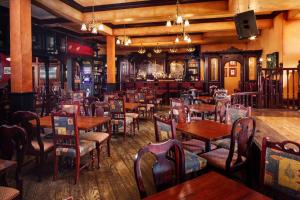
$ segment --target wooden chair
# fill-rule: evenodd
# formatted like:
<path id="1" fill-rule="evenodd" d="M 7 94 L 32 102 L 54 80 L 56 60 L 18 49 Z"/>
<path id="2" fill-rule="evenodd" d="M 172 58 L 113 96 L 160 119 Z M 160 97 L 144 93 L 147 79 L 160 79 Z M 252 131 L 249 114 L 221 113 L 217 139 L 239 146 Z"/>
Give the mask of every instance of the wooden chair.
<path id="1" fill-rule="evenodd" d="M 250 117 L 251 115 L 251 107 L 245 107 L 242 105 L 238 104 L 230 105 L 227 103 L 226 107 L 225 116 L 225 123 L 229 124 L 233 124 L 236 120 L 242 117 Z M 230 138 L 226 138 L 218 140 L 217 140 L 212 143 L 217 146 L 219 148 L 223 148 L 230 149 L 230 142 L 231 144 Z M 226 104 L 227 100 L 222 100 L 223 104 L 225 102 Z M 224 118 L 222 116 L 222 122 L 224 122 Z M 220 101 L 221 100 L 217 101 L 220 102 Z"/>
<path id="2" fill-rule="evenodd" d="M 84 98 L 83 102 L 83 106 L 85 114 L 85 116 L 92 116 L 92 104 L 97 101 L 100 101 L 99 98 L 92 96 Z"/>
<path id="3" fill-rule="evenodd" d="M 78 102 L 74 102 L 72 103 L 62 103 L 61 106 L 61 110 L 70 114 L 82 115 L 81 114 L 80 103 Z"/>
<path id="4" fill-rule="evenodd" d="M 111 130 L 111 125 L 110 121 L 107 125 L 106 123 L 106 131 L 108 132 L 102 132 L 102 126 L 100 129 L 99 126 L 97 131 L 91 131 L 86 133 L 82 133 L 80 136 L 80 140 L 83 140 L 92 141 L 96 143 L 97 157 L 97 161 L 98 161 L 97 165 L 99 169 L 100 167 L 100 152 L 101 148 L 105 142 L 107 145 L 107 153 L 110 158 L 110 148 Z M 102 117 L 104 116 L 104 109 L 101 107 L 93 105 L 93 116 Z M 92 105 L 96 103 L 95 101 Z"/>
<path id="5" fill-rule="evenodd" d="M 177 107 L 181 107 L 185 104 L 184 103 L 181 99 L 177 98 L 170 98 L 170 104 L 171 108 L 176 106 Z"/>
<path id="6" fill-rule="evenodd" d="M 81 105 L 83 103 L 85 96 L 85 92 L 83 91 L 74 91 L 72 94 L 72 101 L 75 102 L 79 102 Z"/>
<path id="7" fill-rule="evenodd" d="M 53 113 L 51 115 L 53 132 L 54 134 L 54 145 L 55 149 L 54 168 L 54 176 L 53 178 L 55 181 L 58 173 L 58 157 L 63 156 L 70 157 L 75 160 L 75 184 L 78 183 L 80 170 L 94 162 L 93 155 L 93 151 L 96 147 L 94 142 L 85 140 L 79 140 L 79 136 L 77 124 L 77 115 L 73 113 L 74 114 L 68 114 L 62 111 L 61 112 Z M 84 165 L 80 169 L 80 158 L 90 152 L 90 161 Z"/>
<path id="8" fill-rule="evenodd" d="M 20 179 L 21 170 L 23 163 L 26 145 L 26 139 L 27 135 L 25 130 L 23 128 L 16 126 L 10 126 L 4 125 L 0 127 L 0 159 L 1 157 L 0 164 L 0 180 L 4 180 L 3 181 L 4 186 L 0 186 L 0 199 L 5 200 L 18 199 L 22 199 L 22 194 L 23 182 L 21 178 Z M 16 164 L 16 168 L 15 177 L 17 189 L 8 187 L 6 179 L 6 170 L 3 168 L 9 169 L 15 166 Z M 12 160 L 15 154 L 16 162 Z"/>
<path id="9" fill-rule="evenodd" d="M 244 117 L 246 118 L 241 118 L 235 121 L 232 128 L 231 134 L 231 138 L 230 149 L 220 148 L 200 155 L 207 160 L 209 165 L 213 167 L 224 171 L 229 174 L 230 173 L 235 172 L 243 168 L 247 164 L 250 153 L 250 149 L 252 145 L 254 136 L 255 136 L 256 124 L 254 118 L 248 117 Z M 235 150 L 235 146 L 237 146 L 237 150 Z"/>
<path id="10" fill-rule="evenodd" d="M 128 125 L 131 129 L 132 130 L 133 128 L 133 118 L 126 116 L 126 114 L 124 100 L 123 98 L 115 98 L 114 99 L 110 99 L 109 98 L 110 112 L 112 119 L 112 125 L 113 125 L 119 129 L 119 127 L 123 127 L 124 133 L 124 141 L 126 138 L 127 133 L 128 131 L 127 129 Z M 133 130 L 133 131 L 135 134 L 135 130 Z"/>
<path id="11" fill-rule="evenodd" d="M 148 102 L 147 97 L 146 99 L 147 93 L 145 91 L 141 91 L 137 93 L 138 104 L 139 103 L 140 103 L 139 108 L 139 113 L 145 117 L 146 118 L 150 117 L 151 119 L 154 114 L 154 110 L 155 106 L 154 103 L 152 103 Z"/>
<path id="12" fill-rule="evenodd" d="M 141 161 L 144 154 L 149 153 L 154 154 L 156 161 L 152 168 L 152 171 L 156 188 L 157 191 L 161 191 L 167 188 L 180 183 L 184 181 L 184 165 L 185 167 L 184 154 L 180 142 L 174 139 L 171 139 L 164 142 L 160 143 L 149 144 L 138 151 L 136 158 L 134 162 L 134 169 L 135 177 L 138 188 L 141 198 L 145 198 L 147 195 L 144 184 L 141 169 Z M 168 155 L 170 151 L 175 149 L 175 160 L 171 159 Z"/>
<path id="13" fill-rule="evenodd" d="M 154 116 L 155 135 L 156 141 L 156 142 L 160 142 L 164 141 L 168 139 L 176 139 L 176 128 L 175 121 L 169 118 L 162 116 Z M 196 155 L 195 153 L 188 151 L 184 150 L 185 158 L 185 174 L 188 174 L 200 171 L 206 167 L 206 160 Z"/>
<path id="14" fill-rule="evenodd" d="M 41 176 L 45 161 L 47 154 L 48 154 L 54 150 L 54 145 L 52 140 L 42 138 L 41 133 L 40 120 L 37 114 L 29 111 L 18 111 L 13 114 L 13 117 L 14 123 L 22 127 L 26 130 L 27 136 L 27 148 L 26 153 L 27 155 L 31 155 L 36 157 L 37 168 L 38 178 L 40 182 L 41 180 Z M 35 122 L 34 126 L 31 122 Z"/>
<path id="15" fill-rule="evenodd" d="M 260 182 L 263 190 L 274 199 L 286 200 L 289 199 L 300 199 L 300 192 L 299 188 L 300 180 L 299 172 L 300 168 L 300 144 L 293 141 L 273 142 L 270 141 L 269 138 L 263 138 L 262 144 L 261 159 L 261 163 Z"/>
<path id="16" fill-rule="evenodd" d="M 205 152 L 205 142 L 202 141 L 197 139 L 192 138 L 188 138 L 184 136 L 183 139 L 184 139 L 182 142 L 183 148 L 187 150 L 196 154 L 199 154 Z M 171 118 L 175 120 L 175 122 L 180 123 L 188 123 L 188 116 L 191 116 L 189 109 L 187 106 L 180 107 L 176 107 L 176 106 L 171 109 Z M 212 144 L 211 147 L 212 150 L 217 148 L 216 146 Z M 190 120 L 198 120 L 198 118 L 192 118 L 192 116 Z"/>

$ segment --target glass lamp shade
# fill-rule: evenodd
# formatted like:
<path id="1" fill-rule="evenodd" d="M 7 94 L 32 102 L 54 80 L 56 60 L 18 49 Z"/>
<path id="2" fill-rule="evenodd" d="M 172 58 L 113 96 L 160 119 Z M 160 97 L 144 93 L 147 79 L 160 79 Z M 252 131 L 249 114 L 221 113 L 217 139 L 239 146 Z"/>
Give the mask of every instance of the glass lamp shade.
<path id="1" fill-rule="evenodd" d="M 130 44 L 132 43 L 131 39 L 129 38 L 128 37 L 127 43 Z"/>
<path id="2" fill-rule="evenodd" d="M 100 31 L 104 30 L 104 27 L 102 23 L 98 26 L 98 30 L 100 30 Z"/>
<path id="3" fill-rule="evenodd" d="M 167 27 L 171 27 L 172 25 L 170 20 L 168 20 L 166 24 Z"/>
<path id="4" fill-rule="evenodd" d="M 256 36 L 252 36 L 248 39 L 251 40 L 255 40 L 256 38 Z"/>
<path id="5" fill-rule="evenodd" d="M 186 19 L 184 23 L 184 26 L 187 27 L 190 25 L 188 20 Z"/>
<path id="6" fill-rule="evenodd" d="M 87 26 L 84 22 L 81 26 L 81 31 L 87 31 Z"/>
<path id="7" fill-rule="evenodd" d="M 183 22 L 183 17 L 179 15 L 178 17 L 177 15 L 176 23 L 178 24 L 182 24 Z"/>
<path id="8" fill-rule="evenodd" d="M 175 42 L 178 43 L 179 42 L 179 38 L 177 37 L 176 36 Z"/>
<path id="9" fill-rule="evenodd" d="M 117 38 L 116 44 L 119 45 L 121 44 L 121 41 L 118 39 Z"/>
<path id="10" fill-rule="evenodd" d="M 188 41 L 189 37 L 186 33 L 184 36 L 184 41 Z"/>
<path id="11" fill-rule="evenodd" d="M 190 36 L 187 40 L 188 43 L 191 43 L 191 39 Z"/>
<path id="12" fill-rule="evenodd" d="M 92 33 L 95 34 L 97 34 L 97 28 L 94 26 L 92 29 Z"/>

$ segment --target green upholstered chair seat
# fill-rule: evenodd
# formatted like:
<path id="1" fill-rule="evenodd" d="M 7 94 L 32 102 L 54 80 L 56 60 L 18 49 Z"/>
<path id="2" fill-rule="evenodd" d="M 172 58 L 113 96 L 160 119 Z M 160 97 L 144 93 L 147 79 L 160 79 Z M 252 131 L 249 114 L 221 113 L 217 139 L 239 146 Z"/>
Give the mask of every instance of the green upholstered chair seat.
<path id="1" fill-rule="evenodd" d="M 79 146 L 80 156 L 82 156 L 93 150 L 96 146 L 95 147 L 95 142 L 84 140 L 80 140 L 79 142 Z M 60 147 L 56 148 L 56 154 L 59 156 L 65 156 L 72 157 L 76 157 L 76 150 L 73 148 L 67 148 Z"/>
<path id="2" fill-rule="evenodd" d="M 185 173 L 188 174 L 190 173 L 199 171 L 203 169 L 207 166 L 207 160 L 203 158 L 200 157 L 194 153 L 184 150 L 185 158 Z"/>

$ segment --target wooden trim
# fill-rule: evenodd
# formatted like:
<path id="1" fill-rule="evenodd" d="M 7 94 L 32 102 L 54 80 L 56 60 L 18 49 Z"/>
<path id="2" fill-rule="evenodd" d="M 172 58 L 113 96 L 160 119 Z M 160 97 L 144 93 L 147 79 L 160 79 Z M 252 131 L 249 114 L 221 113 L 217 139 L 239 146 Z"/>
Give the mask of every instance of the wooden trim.
<path id="1" fill-rule="evenodd" d="M 163 0 L 165 1 L 159 0 L 152 0 L 150 1 L 130 2 L 126 3 L 110 4 L 106 5 L 96 6 L 94 8 L 95 11 L 106 11 L 113 10 L 128 9 L 135 8 L 148 7 L 157 6 L 168 5 L 172 5 L 176 4 L 176 0 Z M 62 2 L 84 13 L 88 12 L 92 12 L 92 6 L 85 7 L 78 3 L 73 0 L 62 0 Z M 185 0 L 179 3 L 182 4 L 197 3 L 202 2 L 207 2 L 220 1 L 218 0 Z"/>

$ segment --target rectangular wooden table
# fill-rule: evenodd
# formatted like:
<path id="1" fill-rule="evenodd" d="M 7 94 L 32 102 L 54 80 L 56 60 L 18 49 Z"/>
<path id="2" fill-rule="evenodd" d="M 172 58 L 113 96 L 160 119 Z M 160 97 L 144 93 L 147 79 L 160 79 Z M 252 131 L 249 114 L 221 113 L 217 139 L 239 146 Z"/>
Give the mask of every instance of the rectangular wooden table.
<path id="1" fill-rule="evenodd" d="M 206 144 L 206 152 L 210 151 L 211 149 L 211 141 L 224 138 L 230 136 L 232 126 L 230 125 L 217 122 L 209 120 L 196 120 L 189 123 L 179 123 L 176 128 L 177 130 L 182 132 L 183 133 L 190 135 L 205 142 Z"/>
<path id="2" fill-rule="evenodd" d="M 78 129 L 83 130 L 89 130 L 96 127 L 110 122 L 111 118 L 109 117 L 96 117 L 82 116 L 78 116 L 77 119 L 77 123 Z M 51 116 L 45 116 L 40 118 L 40 126 L 43 128 L 52 128 Z"/>
<path id="3" fill-rule="evenodd" d="M 245 199 L 250 200 L 267 200 L 272 199 L 251 189 L 240 183 L 230 179 L 216 172 L 212 171 L 201 176 L 170 188 L 168 189 L 145 198 L 147 200 L 165 200 L 169 199 L 180 200 L 220 200 L 224 199 L 237 200 Z"/>

